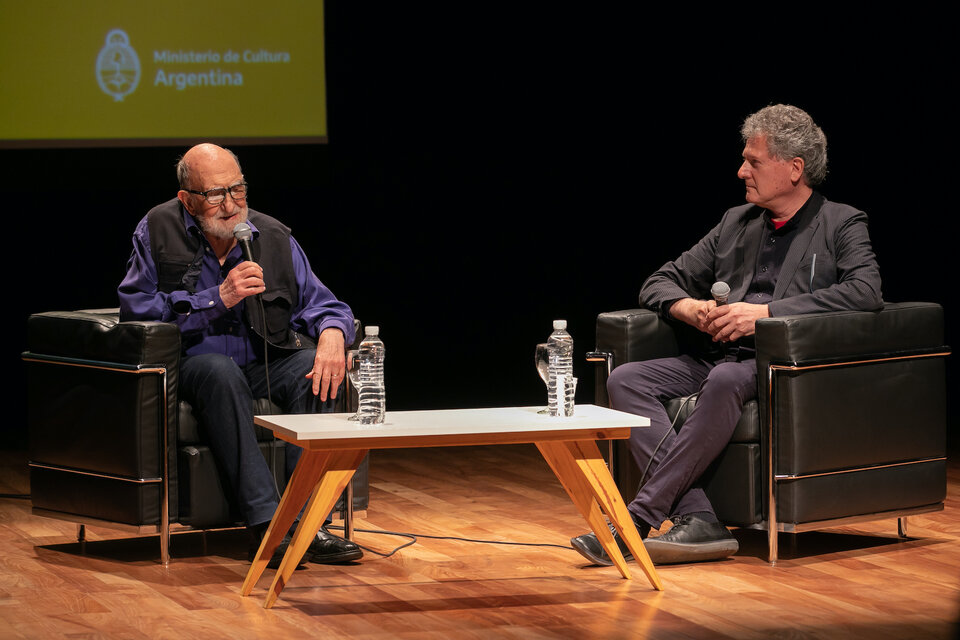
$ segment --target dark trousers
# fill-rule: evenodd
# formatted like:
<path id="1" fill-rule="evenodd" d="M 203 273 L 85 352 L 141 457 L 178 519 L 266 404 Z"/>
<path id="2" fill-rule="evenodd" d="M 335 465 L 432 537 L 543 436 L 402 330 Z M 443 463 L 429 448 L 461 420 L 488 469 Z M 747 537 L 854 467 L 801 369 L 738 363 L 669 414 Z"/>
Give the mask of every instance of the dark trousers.
<path id="1" fill-rule="evenodd" d="M 204 354 L 182 358 L 180 369 L 179 394 L 194 407 L 200 426 L 207 438 L 220 470 L 247 525 L 254 526 L 271 520 L 279 500 L 278 491 L 269 467 L 257 444 L 253 421 L 253 399 L 267 397 L 267 381 L 264 364 L 254 363 L 241 367 L 228 357 L 218 354 Z M 312 393 L 311 382 L 305 375 L 312 369 L 315 352 L 310 348 L 269 362 L 269 383 L 272 400 L 285 413 L 305 413 L 317 411 L 318 402 Z M 288 444 L 285 448 L 285 468 L 288 478 L 301 454 L 301 448 Z M 331 410 L 333 404 L 328 402 L 321 410 Z"/>
<path id="2" fill-rule="evenodd" d="M 667 518 L 698 512 L 714 513 L 712 506 L 698 483 L 701 475 L 724 449 L 733 433 L 745 403 L 757 395 L 756 359 L 738 361 L 729 359 L 712 362 L 684 356 L 629 363 L 614 368 L 607 385 L 612 408 L 651 418 L 651 427 L 633 428 L 627 447 L 640 470 L 647 468 L 644 483 L 627 509 L 657 530 Z M 677 434 L 673 428 L 662 403 L 670 399 L 698 393 L 695 407 Z"/>

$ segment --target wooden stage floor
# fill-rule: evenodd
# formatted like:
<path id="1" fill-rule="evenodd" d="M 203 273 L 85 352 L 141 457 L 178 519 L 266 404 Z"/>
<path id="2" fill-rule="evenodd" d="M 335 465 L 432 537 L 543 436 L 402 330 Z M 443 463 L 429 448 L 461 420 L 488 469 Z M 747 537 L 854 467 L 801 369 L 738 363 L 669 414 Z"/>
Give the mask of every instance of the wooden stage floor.
<path id="1" fill-rule="evenodd" d="M 110 529 L 88 528 L 85 550 L 76 542 L 74 524 L 31 516 L 29 499 L 0 497 L 0 639 L 34 638 L 233 638 L 455 638 L 849 638 L 878 639 L 957 638 L 956 622 L 960 613 L 960 466 L 951 462 L 947 507 L 942 512 L 912 517 L 909 540 L 899 540 L 894 520 L 816 532 L 781 537 L 781 561 L 773 568 L 765 562 L 765 532 L 733 530 L 742 547 L 736 557 L 720 562 L 658 568 L 666 591 L 655 593 L 638 569 L 632 581 L 623 580 L 613 567 L 589 567 L 568 545 L 569 537 L 585 532 L 585 524 L 533 445 L 376 451 L 371 460 L 371 505 L 358 529 L 419 533 L 416 543 L 382 558 L 409 539 L 359 531 L 354 538 L 368 550 L 361 562 L 339 566 L 310 565 L 296 573 L 272 610 L 261 608 L 271 569 L 250 598 L 238 594 L 247 568 L 245 532 L 239 530 L 175 535 L 170 566 L 160 566 L 157 536 L 134 538 Z M 0 494 L 29 492 L 24 452 L 0 452 Z M 449 538 L 549 545 L 525 546 L 453 540 Z"/>

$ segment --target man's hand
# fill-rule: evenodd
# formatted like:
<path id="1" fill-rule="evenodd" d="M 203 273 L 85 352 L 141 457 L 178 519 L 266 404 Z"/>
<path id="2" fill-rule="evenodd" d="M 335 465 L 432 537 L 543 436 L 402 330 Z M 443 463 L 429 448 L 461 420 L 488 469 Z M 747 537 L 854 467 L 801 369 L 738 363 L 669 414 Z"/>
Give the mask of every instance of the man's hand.
<path id="1" fill-rule="evenodd" d="M 671 316 L 696 328 L 707 333 L 708 315 L 716 306 L 716 302 L 712 300 L 699 300 L 691 298 L 687 298 L 676 301 L 670 308 L 669 312 Z"/>
<path id="2" fill-rule="evenodd" d="M 336 398 L 338 388 L 343 378 L 345 369 L 344 337 L 341 329 L 327 328 L 319 335 L 313 369 L 304 376 L 313 380 L 312 389 L 314 396 L 319 395 L 320 401 L 326 401 L 328 394 L 331 399 Z"/>
<path id="3" fill-rule="evenodd" d="M 235 266 L 228 274 L 226 278 L 219 288 L 220 297 L 226 307 L 231 308 L 247 297 L 261 293 L 265 290 L 262 268 L 256 262 L 244 261 Z"/>
<path id="4" fill-rule="evenodd" d="M 732 304 L 717 306 L 707 314 L 705 331 L 713 337 L 714 341 L 723 342 L 733 341 L 745 336 L 749 336 L 755 334 L 755 327 L 757 319 L 770 317 L 768 306 L 738 302 Z"/>

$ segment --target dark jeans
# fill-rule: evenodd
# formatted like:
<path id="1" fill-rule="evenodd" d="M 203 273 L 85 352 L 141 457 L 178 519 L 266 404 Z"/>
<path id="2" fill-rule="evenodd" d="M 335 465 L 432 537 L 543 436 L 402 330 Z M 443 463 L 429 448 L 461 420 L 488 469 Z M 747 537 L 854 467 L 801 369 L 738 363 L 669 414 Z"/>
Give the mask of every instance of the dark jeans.
<path id="1" fill-rule="evenodd" d="M 614 368 L 607 385 L 612 408 L 651 418 L 651 427 L 632 429 L 628 447 L 635 462 L 642 471 L 649 464 L 645 482 L 627 509 L 656 529 L 668 518 L 698 512 L 714 513 L 712 506 L 698 483 L 700 477 L 727 445 L 742 412 L 743 405 L 757 395 L 756 360 L 752 358 L 740 361 L 723 360 L 712 362 L 684 356 L 629 363 Z M 693 410 L 678 433 L 674 432 L 662 401 L 696 393 L 700 394 Z"/>
<path id="2" fill-rule="evenodd" d="M 270 521 L 279 502 L 278 491 L 269 467 L 257 444 L 253 421 L 253 399 L 267 397 L 267 383 L 264 364 L 256 363 L 241 367 L 228 357 L 218 354 L 206 354 L 182 358 L 180 369 L 179 394 L 193 406 L 223 476 L 230 485 L 226 490 L 231 492 L 248 527 Z M 269 363 L 269 381 L 272 400 L 285 413 L 307 413 L 316 411 L 319 403 L 312 393 L 310 380 L 304 376 L 312 369 L 315 352 L 311 349 L 305 349 Z M 285 468 L 288 478 L 301 454 L 301 448 L 287 444 L 285 448 Z M 321 411 L 332 411 L 332 402 L 328 401 Z"/>

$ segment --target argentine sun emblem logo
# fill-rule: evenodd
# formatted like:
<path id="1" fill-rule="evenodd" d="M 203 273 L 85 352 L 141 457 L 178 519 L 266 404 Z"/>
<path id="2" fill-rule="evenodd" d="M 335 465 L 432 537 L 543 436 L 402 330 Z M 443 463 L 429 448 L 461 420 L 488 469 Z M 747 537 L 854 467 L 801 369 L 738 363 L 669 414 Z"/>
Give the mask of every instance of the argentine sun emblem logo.
<path id="1" fill-rule="evenodd" d="M 96 72 L 98 84 L 103 92 L 114 97 L 114 101 L 122 101 L 125 96 L 133 92 L 137 86 L 140 78 L 140 65 L 138 57 L 134 49 L 129 46 L 129 39 L 125 31 L 116 28 L 107 34 L 105 44 L 98 56 L 96 66 Z"/>

